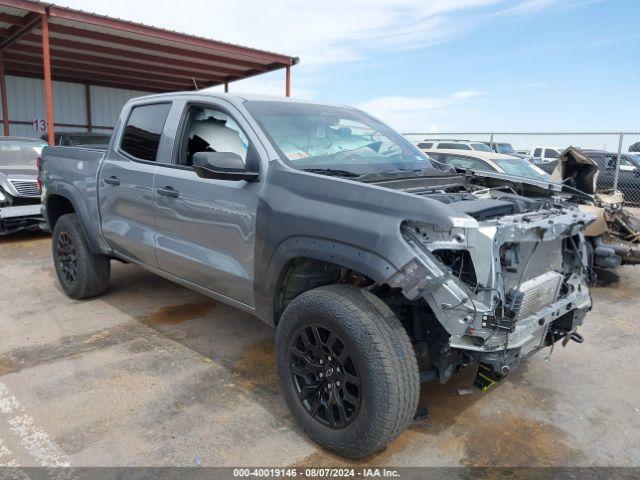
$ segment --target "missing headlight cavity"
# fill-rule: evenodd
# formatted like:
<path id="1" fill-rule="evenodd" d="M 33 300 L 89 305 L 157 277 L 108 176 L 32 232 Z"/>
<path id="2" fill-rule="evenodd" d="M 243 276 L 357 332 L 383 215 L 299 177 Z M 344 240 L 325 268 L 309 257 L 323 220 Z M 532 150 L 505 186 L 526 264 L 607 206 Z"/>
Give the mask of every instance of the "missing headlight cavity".
<path id="1" fill-rule="evenodd" d="M 444 249 L 440 250 L 435 250 L 432 252 L 443 264 L 447 266 L 452 274 L 467 284 L 474 287 L 477 285 L 477 279 L 476 274 L 470 254 L 467 250 L 451 250 Z"/>
<path id="2" fill-rule="evenodd" d="M 501 264 L 505 269 L 506 271 L 513 272 L 517 272 L 517 266 L 520 262 L 520 251 L 519 244 L 515 243 L 507 242 L 500 247 L 500 254 Z"/>

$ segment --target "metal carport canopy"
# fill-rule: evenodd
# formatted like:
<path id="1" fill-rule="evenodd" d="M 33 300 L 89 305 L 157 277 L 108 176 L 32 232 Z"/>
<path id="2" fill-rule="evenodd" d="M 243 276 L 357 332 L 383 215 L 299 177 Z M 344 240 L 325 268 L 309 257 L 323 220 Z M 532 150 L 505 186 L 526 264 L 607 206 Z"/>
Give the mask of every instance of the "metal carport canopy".
<path id="1" fill-rule="evenodd" d="M 53 106 L 51 80 L 56 80 L 93 85 L 158 92 L 194 89 L 224 84 L 227 92 L 229 82 L 280 69 L 286 69 L 284 95 L 290 95 L 290 67 L 298 63 L 298 58 L 194 36 L 31 0 L 0 0 L 0 86 L 2 95 L 4 131 L 8 134 L 10 112 L 7 111 L 5 75 L 44 78 L 50 143 L 53 139 Z"/>

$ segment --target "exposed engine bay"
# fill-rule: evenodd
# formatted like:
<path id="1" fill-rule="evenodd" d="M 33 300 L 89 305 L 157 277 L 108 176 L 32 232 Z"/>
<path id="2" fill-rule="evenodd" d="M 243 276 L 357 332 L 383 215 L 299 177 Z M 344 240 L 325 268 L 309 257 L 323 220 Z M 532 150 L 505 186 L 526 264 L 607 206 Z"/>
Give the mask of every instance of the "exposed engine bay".
<path id="1" fill-rule="evenodd" d="M 411 303 L 411 309 L 397 309 L 398 315 L 411 325 L 416 346 L 422 341 L 441 382 L 447 381 L 456 369 L 476 361 L 503 375 L 517 367 L 522 358 L 562 339 L 583 342 L 576 330 L 590 309 L 588 253 L 584 233 L 585 227 L 595 219 L 592 215 L 582 212 L 560 192 L 535 189 L 502 180 L 497 186 L 490 185 L 489 179 L 466 175 L 447 180 L 426 178 L 400 179 L 376 183 L 381 186 L 397 189 L 443 202 L 460 214 L 451 217 L 453 228 L 407 221 L 402 226 L 402 235 L 416 252 L 416 258 L 390 279 L 388 284 L 399 289 Z"/>

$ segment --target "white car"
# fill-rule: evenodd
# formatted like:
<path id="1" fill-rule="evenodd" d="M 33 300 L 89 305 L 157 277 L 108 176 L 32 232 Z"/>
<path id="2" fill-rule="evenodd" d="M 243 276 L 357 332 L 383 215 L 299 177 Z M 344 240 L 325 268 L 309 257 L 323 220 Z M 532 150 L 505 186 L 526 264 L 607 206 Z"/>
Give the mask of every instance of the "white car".
<path id="1" fill-rule="evenodd" d="M 533 150 L 533 163 L 546 163 L 554 161 L 558 159 L 563 149 L 555 147 L 546 147 L 535 147 Z"/>
<path id="2" fill-rule="evenodd" d="M 465 150 L 491 152 L 490 146 L 483 142 L 479 141 L 460 140 L 452 139 L 426 139 L 417 143 L 417 147 L 424 151 L 431 149 Z"/>
<path id="3" fill-rule="evenodd" d="M 522 158 L 510 155 L 493 152 L 463 152 L 456 150 L 439 150 L 431 149 L 425 151 L 433 160 L 450 165 L 458 169 L 465 170 L 467 169 L 485 171 L 492 171 L 511 175 L 524 177 L 536 180 L 549 181 L 550 175 L 539 167 Z"/>

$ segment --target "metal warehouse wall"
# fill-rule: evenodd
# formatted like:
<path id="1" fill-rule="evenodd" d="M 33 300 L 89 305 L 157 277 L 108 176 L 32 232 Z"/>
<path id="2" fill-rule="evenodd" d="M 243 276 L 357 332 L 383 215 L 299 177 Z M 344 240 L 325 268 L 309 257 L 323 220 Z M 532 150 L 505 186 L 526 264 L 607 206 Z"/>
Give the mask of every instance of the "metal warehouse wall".
<path id="1" fill-rule="evenodd" d="M 39 137 L 46 132 L 46 114 L 44 96 L 44 80 L 21 77 L 7 76 L 8 117 L 11 122 L 19 121 L 25 124 L 10 123 L 10 134 L 20 136 Z M 87 131 L 87 117 L 85 85 L 65 82 L 53 81 L 54 121 L 58 124 L 73 124 L 69 126 L 57 126 L 56 131 Z M 124 103 L 131 98 L 147 94 L 147 92 L 96 86 L 90 86 L 92 119 L 93 131 L 109 132 L 109 129 L 96 128 L 97 125 L 113 127 Z"/>

